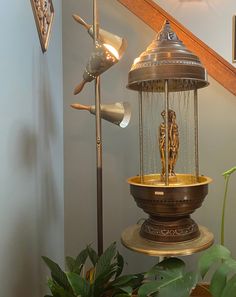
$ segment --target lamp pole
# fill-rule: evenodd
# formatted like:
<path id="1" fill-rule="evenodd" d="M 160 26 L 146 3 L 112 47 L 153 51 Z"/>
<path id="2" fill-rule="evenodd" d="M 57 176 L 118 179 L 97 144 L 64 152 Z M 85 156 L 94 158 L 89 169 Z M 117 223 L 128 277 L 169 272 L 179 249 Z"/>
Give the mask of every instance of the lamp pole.
<path id="1" fill-rule="evenodd" d="M 98 255 L 101 255 L 103 252 L 103 186 L 102 177 L 103 173 L 102 166 L 102 144 L 101 121 L 101 99 L 100 92 L 101 88 L 100 79 L 99 75 L 95 80 L 95 99 L 96 121 L 96 157 L 97 173 L 96 171 L 97 177 L 97 243 Z M 98 9 L 97 0 L 93 0 L 93 21 L 94 43 L 95 47 L 97 42 L 99 35 L 99 26 Z"/>

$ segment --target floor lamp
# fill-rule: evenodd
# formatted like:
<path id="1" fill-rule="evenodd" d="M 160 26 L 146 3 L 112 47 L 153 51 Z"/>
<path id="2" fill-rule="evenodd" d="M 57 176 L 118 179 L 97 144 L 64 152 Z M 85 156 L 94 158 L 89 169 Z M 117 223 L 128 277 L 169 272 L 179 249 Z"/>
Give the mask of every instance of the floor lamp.
<path id="1" fill-rule="evenodd" d="M 88 30 L 89 35 L 93 38 L 94 44 L 93 52 L 91 53 L 83 74 L 83 80 L 76 87 L 74 91 L 75 95 L 79 94 L 84 88 L 85 84 L 94 80 L 95 82 L 95 106 L 89 106 L 76 103 L 71 105 L 74 109 L 81 110 L 86 110 L 95 115 L 96 119 L 96 147 L 97 193 L 97 247 L 99 256 L 103 253 L 103 173 L 102 150 L 102 138 L 101 119 L 104 119 L 123 128 L 127 126 L 130 120 L 130 105 L 126 102 L 119 102 L 107 105 L 101 105 L 101 88 L 100 75 L 106 71 L 121 59 L 127 47 L 127 43 L 125 39 L 99 28 L 99 16 L 97 0 L 93 0 L 93 25 L 88 25 L 79 15 L 73 15 L 74 19 Z"/>

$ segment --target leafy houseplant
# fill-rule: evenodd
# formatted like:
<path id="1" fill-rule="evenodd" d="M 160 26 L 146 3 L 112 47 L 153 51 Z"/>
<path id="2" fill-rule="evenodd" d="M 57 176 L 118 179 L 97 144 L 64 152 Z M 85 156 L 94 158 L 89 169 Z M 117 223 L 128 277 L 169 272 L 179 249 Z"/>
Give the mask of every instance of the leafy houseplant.
<path id="1" fill-rule="evenodd" d="M 122 270 L 123 272 L 124 262 L 123 257 L 117 252 L 115 243 L 113 243 L 99 258 L 97 254 L 90 246 L 87 246 L 75 259 L 71 257 L 66 257 L 66 261 L 68 272 L 64 272 L 58 265 L 47 257 L 42 257 L 51 272 L 51 278 L 48 279 L 48 286 L 52 295 L 47 295 L 44 297 L 75 297 L 79 296 L 84 297 L 111 297 L 115 296 L 120 297 L 128 297 L 139 287 L 143 279 L 143 274 L 127 275 L 121 276 Z M 85 265 L 88 259 L 90 260 L 92 267 L 85 272 Z"/>
<path id="2" fill-rule="evenodd" d="M 197 284 L 202 287 L 202 288 L 207 294 L 202 296 L 225 297 L 236 297 L 236 261 L 232 258 L 228 249 L 220 245 L 215 245 L 204 253 L 199 259 L 197 271 L 186 272 L 185 263 L 181 260 L 177 258 L 168 258 L 154 266 L 152 269 L 145 274 L 145 283 L 138 289 L 138 297 L 154 296 L 161 297 L 189 297 L 191 293 L 195 296 L 202 297 L 199 295 L 194 295 L 193 291 Z M 214 272 L 210 284 L 209 288 L 197 283 L 204 279 L 208 271 Z"/>
<path id="3" fill-rule="evenodd" d="M 221 228 L 221 244 L 224 245 L 224 241 L 225 237 L 224 233 L 225 225 L 225 214 L 227 201 L 228 191 L 229 183 L 231 175 L 236 171 L 236 166 L 228 170 L 223 173 L 223 175 L 225 179 L 225 187 L 223 203 L 222 211 Z"/>

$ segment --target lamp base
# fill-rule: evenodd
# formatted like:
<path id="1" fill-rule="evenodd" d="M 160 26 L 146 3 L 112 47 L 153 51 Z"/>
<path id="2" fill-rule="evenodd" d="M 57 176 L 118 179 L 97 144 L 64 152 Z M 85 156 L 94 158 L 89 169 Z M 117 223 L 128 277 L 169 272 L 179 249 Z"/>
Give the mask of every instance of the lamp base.
<path id="1" fill-rule="evenodd" d="M 145 221 L 141 226 L 140 235 L 145 238 L 151 240 L 159 242 L 180 242 L 194 239 L 200 237 L 200 232 L 198 226 L 193 219 L 190 218 L 190 216 L 187 216 L 179 218 L 167 218 L 150 216 L 150 218 Z"/>
<path id="2" fill-rule="evenodd" d="M 148 214 L 149 218 L 142 226 L 140 234 L 146 239 L 161 242 L 181 242 L 194 239 L 200 236 L 198 225 L 189 216 L 198 208 L 200 208 L 208 192 L 208 185 L 211 181 L 211 179 L 205 176 L 199 176 L 197 181 L 195 176 L 190 174 L 176 174 L 173 180 L 172 178 L 168 186 L 166 186 L 163 181 L 161 174 L 149 174 L 143 176 L 143 180 L 138 176 L 129 178 L 128 182 L 130 185 L 130 191 L 136 202 L 138 207 Z"/>
<path id="3" fill-rule="evenodd" d="M 134 251 L 151 256 L 165 257 L 178 256 L 184 256 L 193 254 L 204 250 L 209 248 L 213 244 L 214 240 L 214 236 L 206 227 L 198 225 L 200 234 L 198 238 L 192 240 L 176 243 L 162 243 L 149 240 L 145 239 L 140 234 L 141 225 L 132 225 L 123 231 L 121 238 L 121 241 L 124 246 L 133 251 Z"/>

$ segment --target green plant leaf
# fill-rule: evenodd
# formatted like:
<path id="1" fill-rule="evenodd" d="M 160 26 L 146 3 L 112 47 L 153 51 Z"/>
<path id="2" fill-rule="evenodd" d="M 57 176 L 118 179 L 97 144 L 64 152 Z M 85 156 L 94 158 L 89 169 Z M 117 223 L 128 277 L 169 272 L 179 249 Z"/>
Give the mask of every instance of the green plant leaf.
<path id="1" fill-rule="evenodd" d="M 131 283 L 128 284 L 131 285 L 132 285 L 133 289 L 137 289 L 138 288 L 142 285 L 144 278 L 144 273 L 138 273 L 140 274 L 136 274 L 134 275 L 138 278 L 133 280 L 132 279 Z"/>
<path id="2" fill-rule="evenodd" d="M 192 273 L 186 273 L 183 275 L 168 277 L 167 276 L 163 279 L 159 281 L 153 281 L 149 283 L 145 284 L 141 286 L 138 292 L 138 296 L 141 297 L 146 297 L 151 295 L 152 294 L 158 293 L 158 297 L 168 297 L 172 296 L 179 297 L 189 297 L 190 293 L 192 289 L 195 285 L 197 281 L 197 275 L 198 274 L 190 272 Z"/>
<path id="3" fill-rule="evenodd" d="M 51 271 L 51 275 L 53 279 L 54 280 L 61 286 L 65 289 L 67 289 L 67 290 L 71 288 L 65 273 L 64 272 L 59 266 L 59 265 L 48 258 L 46 257 L 42 257 L 42 258 L 50 270 Z"/>
<path id="4" fill-rule="evenodd" d="M 185 263 L 181 260 L 177 258 L 168 258 L 154 266 L 149 272 L 147 272 L 145 276 L 153 276 L 158 277 L 158 280 L 142 285 L 137 293 L 141 297 L 149 296 L 149 295 L 158 293 L 158 297 L 165 297 L 169 296 L 182 297 L 188 297 L 192 289 L 197 282 L 197 273 L 185 273 L 184 268 L 185 270 Z"/>
<path id="5" fill-rule="evenodd" d="M 141 286 L 138 291 L 138 295 L 139 297 L 143 297 L 150 296 L 150 295 L 158 292 L 159 290 L 159 285 L 161 284 L 156 281 L 152 281 L 152 282 L 147 283 Z"/>
<path id="6" fill-rule="evenodd" d="M 168 258 L 157 264 L 148 271 L 145 275 L 147 277 L 153 276 L 166 277 L 173 277 L 182 275 L 184 271 L 185 267 L 185 263 L 181 259 L 175 258 Z"/>
<path id="7" fill-rule="evenodd" d="M 116 244 L 115 242 L 111 244 L 100 257 L 97 263 L 96 268 L 96 273 L 95 277 L 98 278 L 101 274 L 106 273 L 111 265 L 112 261 L 114 258 L 116 254 Z"/>
<path id="8" fill-rule="evenodd" d="M 214 246 L 207 250 L 200 258 L 198 264 L 198 268 L 200 272 L 201 277 L 204 278 L 207 272 L 208 272 L 212 265 L 216 263 L 220 260 L 226 260 L 230 258 L 230 251 L 225 247 L 221 245 L 214 245 Z"/>
<path id="9" fill-rule="evenodd" d="M 87 248 L 83 250 L 82 250 L 77 257 L 75 261 L 75 265 L 74 270 L 75 273 L 80 274 L 83 266 L 85 263 L 87 259 L 88 255 L 88 248 Z"/>
<path id="10" fill-rule="evenodd" d="M 224 245 L 225 237 L 225 216 L 227 203 L 228 195 L 229 182 L 232 172 L 233 174 L 236 170 L 236 166 L 224 172 L 223 175 L 225 179 L 225 186 L 223 202 L 222 210 L 221 223 L 221 244 Z"/>
<path id="11" fill-rule="evenodd" d="M 67 275 L 68 280 L 70 284 L 73 289 L 73 290 L 77 297 L 78 296 L 85 297 L 90 296 L 90 286 L 88 282 L 83 278 L 77 274 L 72 272 L 68 272 Z"/>
<path id="12" fill-rule="evenodd" d="M 87 248 L 88 255 L 94 267 L 95 267 L 95 266 L 97 263 L 99 258 L 95 250 L 89 245 Z"/>
<path id="13" fill-rule="evenodd" d="M 55 283 L 52 279 L 48 279 L 47 283 L 50 290 L 54 297 L 58 297 L 59 295 L 55 287 L 56 285 L 56 281 Z"/>
<path id="14" fill-rule="evenodd" d="M 131 295 L 133 291 L 132 287 L 128 286 L 126 286 L 118 288 L 125 293 L 129 294 L 131 297 Z"/>
<path id="15" fill-rule="evenodd" d="M 227 282 L 227 278 L 230 272 L 231 275 L 232 271 L 235 275 L 236 271 L 236 261 L 232 259 L 228 259 L 218 267 L 211 280 L 210 290 L 213 296 L 216 297 L 221 297 L 221 295 L 225 287 Z"/>
<path id="16" fill-rule="evenodd" d="M 117 267 L 116 268 L 116 264 L 112 264 L 112 265 L 108 267 L 106 271 L 105 271 L 96 278 L 93 284 L 92 293 L 93 291 L 92 296 L 95 297 L 100 297 L 100 296 L 105 294 L 105 292 L 111 288 L 110 283 L 112 278 L 115 276 Z"/>
<path id="17" fill-rule="evenodd" d="M 73 272 L 75 268 L 76 264 L 76 262 L 74 258 L 67 256 L 66 259 L 66 263 L 67 267 L 71 273 L 72 272 Z"/>
<path id="18" fill-rule="evenodd" d="M 128 284 L 134 280 L 137 280 L 138 277 L 135 275 L 126 275 L 115 279 L 111 284 L 113 286 L 117 287 L 121 287 Z"/>
<path id="19" fill-rule="evenodd" d="M 234 275 L 228 282 L 222 293 L 221 297 L 236 297 L 236 275 Z"/>
<path id="20" fill-rule="evenodd" d="M 97 288 L 102 288 L 100 287 L 108 286 L 110 282 L 111 279 L 115 276 L 117 267 L 115 266 L 117 265 L 113 264 L 110 266 L 97 277 L 94 282 L 94 286 Z"/>
<path id="21" fill-rule="evenodd" d="M 117 254 L 117 265 L 118 265 L 117 269 L 116 278 L 120 276 L 123 270 L 124 266 L 124 260 L 122 256 L 118 251 Z"/>
<path id="22" fill-rule="evenodd" d="M 49 279 L 48 282 L 48 287 L 50 288 L 51 292 L 52 293 L 54 297 L 75 297 L 72 293 L 67 291 L 67 290 L 62 287 L 56 282 L 51 279 Z"/>
<path id="23" fill-rule="evenodd" d="M 180 277 L 166 286 L 161 287 L 159 291 L 159 297 L 167 297 L 171 296 L 180 297 L 189 297 L 192 290 L 195 286 L 198 280 L 197 273 L 193 272 L 187 272 L 189 273 L 185 273 L 182 277 L 178 276 Z"/>
<path id="24" fill-rule="evenodd" d="M 119 294 L 115 294 L 114 297 L 130 297 L 130 294 L 120 293 Z"/>
<path id="25" fill-rule="evenodd" d="M 236 166 L 235 166 L 230 169 L 224 172 L 222 175 L 225 177 L 229 176 L 236 171 Z"/>

